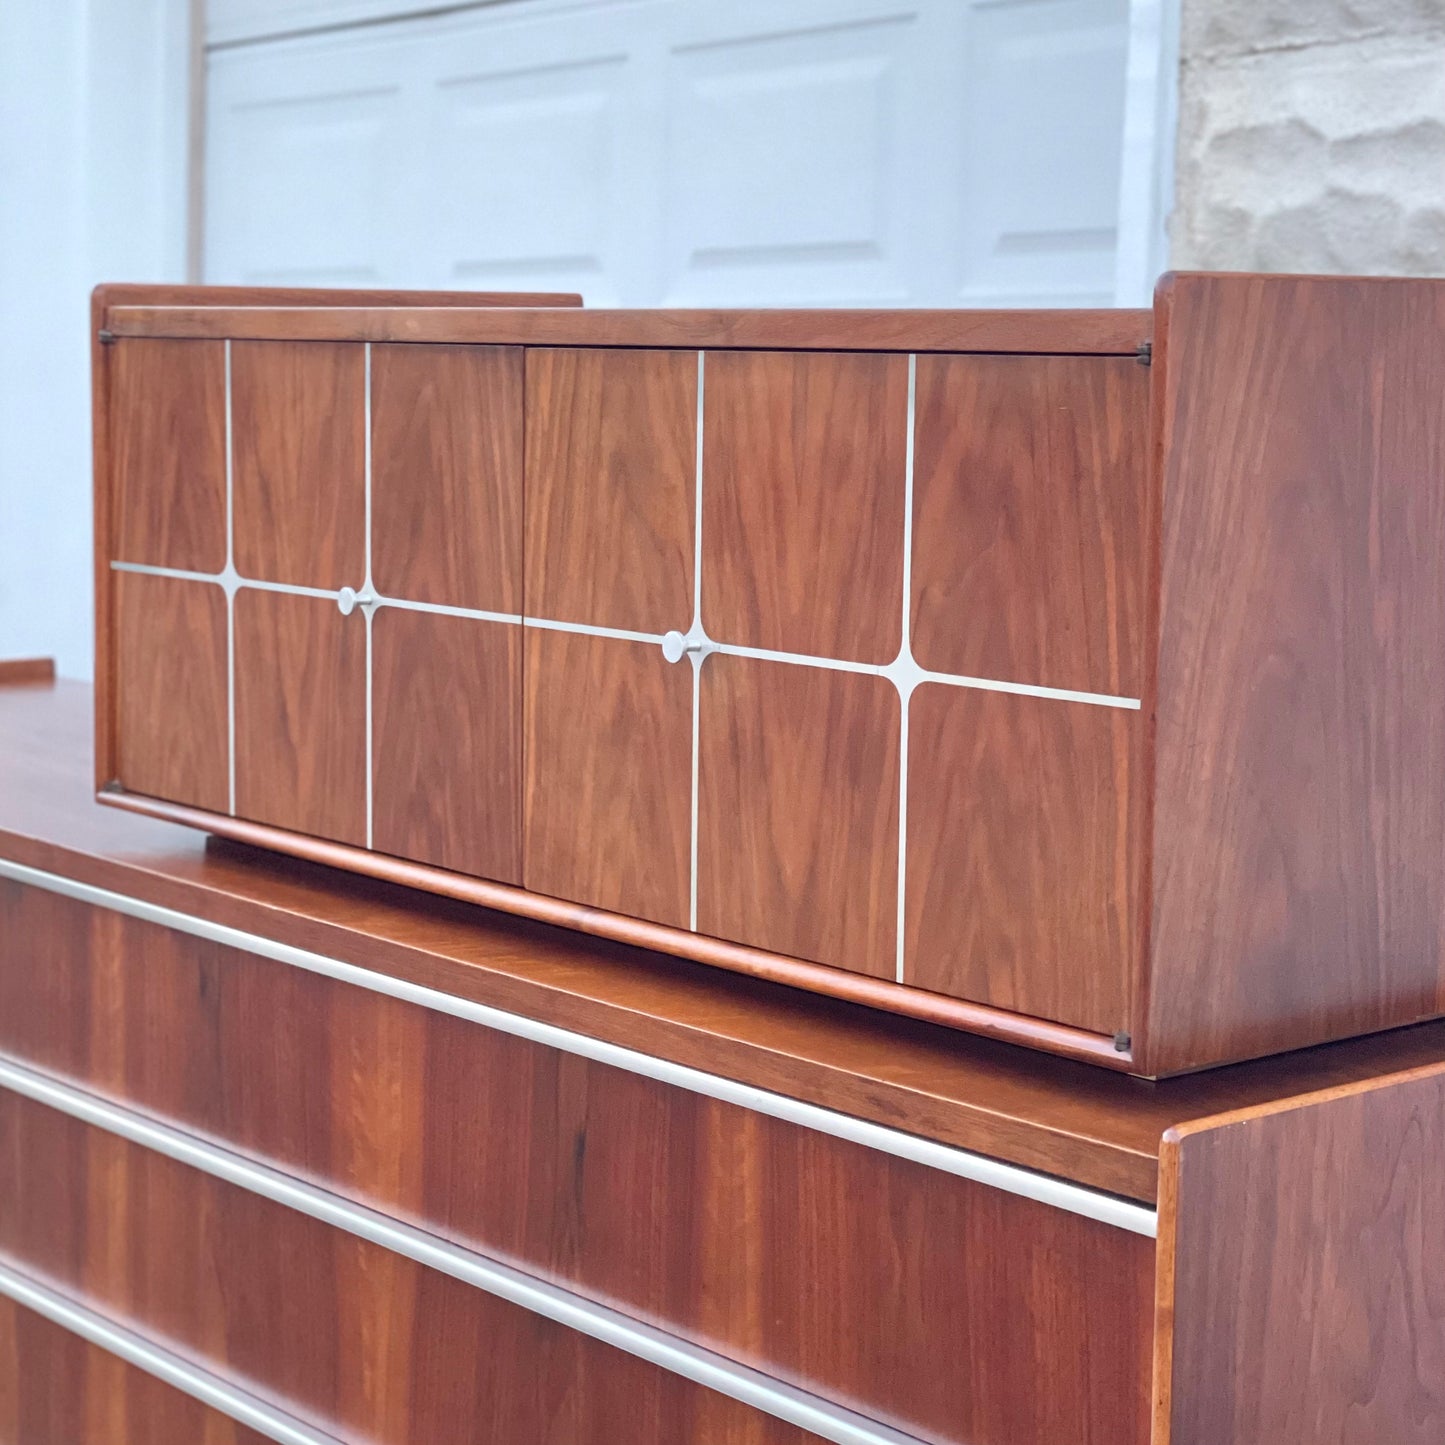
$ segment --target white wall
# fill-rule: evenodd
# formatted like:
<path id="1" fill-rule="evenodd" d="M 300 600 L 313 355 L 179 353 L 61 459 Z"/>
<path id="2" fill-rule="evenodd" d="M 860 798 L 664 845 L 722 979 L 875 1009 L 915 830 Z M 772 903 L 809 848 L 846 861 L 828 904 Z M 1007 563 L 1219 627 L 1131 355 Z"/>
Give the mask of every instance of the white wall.
<path id="1" fill-rule="evenodd" d="M 186 0 L 4 0 L 0 5 L 0 656 L 53 655 L 65 676 L 89 676 L 92 662 L 89 352 L 89 290 L 100 280 L 180 280 L 185 270 L 186 132 L 189 6 Z"/>

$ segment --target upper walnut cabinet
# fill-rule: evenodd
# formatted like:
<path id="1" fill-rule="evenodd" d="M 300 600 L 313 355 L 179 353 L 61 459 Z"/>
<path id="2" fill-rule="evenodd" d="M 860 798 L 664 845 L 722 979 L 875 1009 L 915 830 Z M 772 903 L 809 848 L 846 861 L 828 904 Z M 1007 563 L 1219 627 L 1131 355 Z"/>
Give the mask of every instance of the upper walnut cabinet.
<path id="1" fill-rule="evenodd" d="M 1445 285 L 1192 275 L 1165 280 L 1152 313 L 586 312 L 547 300 L 108 289 L 96 297 L 98 781 L 104 798 L 303 855 L 861 1002 L 1153 1076 L 1445 1013 L 1445 411 Z"/>

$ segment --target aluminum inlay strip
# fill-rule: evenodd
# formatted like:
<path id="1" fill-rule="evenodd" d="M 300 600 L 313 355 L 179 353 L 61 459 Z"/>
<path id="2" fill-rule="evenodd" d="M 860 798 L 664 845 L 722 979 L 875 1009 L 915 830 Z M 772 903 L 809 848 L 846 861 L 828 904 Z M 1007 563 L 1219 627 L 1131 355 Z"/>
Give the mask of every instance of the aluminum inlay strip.
<path id="1" fill-rule="evenodd" d="M 550 1024 L 473 1001 L 53 873 L 0 858 L 0 875 L 21 883 L 315 973 L 660 1082 L 756 1112 L 1151 1238 L 1157 1237 L 1157 1212 L 1145 1205 L 975 1153 Z"/>
<path id="2" fill-rule="evenodd" d="M 372 564 L 373 469 L 372 464 L 372 343 L 364 344 L 363 431 L 364 531 L 364 577 L 362 596 L 369 599 L 375 597 Z M 362 606 L 365 634 L 365 835 L 367 849 L 373 848 L 374 826 L 373 657 L 373 606 Z"/>
<path id="3" fill-rule="evenodd" d="M 414 1261 L 563 1326 L 600 1341 L 841 1445 L 919 1445 L 914 1438 L 582 1296 L 186 1133 L 84 1092 L 0 1054 L 0 1087 L 24 1097 Z"/>
<path id="4" fill-rule="evenodd" d="M 234 493 L 232 374 L 232 342 L 226 339 L 224 346 L 225 409 L 224 414 L 225 460 L 226 554 L 224 576 L 235 575 L 234 518 L 235 512 Z M 228 804 L 230 815 L 236 815 L 236 692 L 234 587 L 225 587 L 227 618 Z"/>
<path id="5" fill-rule="evenodd" d="M 320 1432 L 219 1377 L 196 1366 L 87 1307 L 81 1305 L 19 1271 L 10 1257 L 0 1254 L 0 1295 L 130 1364 L 235 1421 L 282 1445 L 342 1445 L 334 1436 Z"/>
<path id="6" fill-rule="evenodd" d="M 706 352 L 700 349 L 697 356 L 695 436 L 694 546 L 693 613 L 688 635 L 690 641 L 704 638 L 701 613 L 703 550 L 703 512 Z M 699 649 L 689 653 L 692 673 L 690 845 L 689 882 L 689 929 L 697 931 L 698 901 L 700 745 L 701 670 L 704 654 Z"/>
<path id="7" fill-rule="evenodd" d="M 906 863 L 908 847 L 908 783 L 909 715 L 913 686 L 901 684 L 895 677 L 899 698 L 899 791 L 897 841 L 896 922 L 896 982 L 905 983 L 906 955 Z M 903 556 L 902 561 L 902 622 L 899 658 L 911 660 L 911 594 L 916 412 L 916 354 L 908 356 L 907 405 L 907 427 L 905 447 Z"/>
<path id="8" fill-rule="evenodd" d="M 932 672 L 918 666 L 906 647 L 894 663 L 883 665 L 715 641 L 707 636 L 698 617 L 686 637 L 696 664 L 712 653 L 890 678 L 902 694 L 925 682 L 1138 711 L 1141 699 L 994 679 Z M 662 646 L 665 635 L 528 615 L 503 614 L 382 596 L 368 588 L 353 598 L 368 609 L 390 607 L 523 625 L 553 631 Z M 341 591 L 241 577 L 230 565 L 224 573 L 214 574 L 147 564 L 111 561 L 111 570 L 218 584 L 232 597 L 241 587 L 337 601 Z"/>

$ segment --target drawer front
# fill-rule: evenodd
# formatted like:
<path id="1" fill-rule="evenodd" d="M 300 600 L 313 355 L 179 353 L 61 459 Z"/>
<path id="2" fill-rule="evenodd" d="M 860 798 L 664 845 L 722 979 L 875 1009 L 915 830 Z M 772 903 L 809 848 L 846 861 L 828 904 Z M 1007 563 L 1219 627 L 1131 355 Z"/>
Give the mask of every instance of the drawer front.
<path id="1" fill-rule="evenodd" d="M 32 1310 L 0 1294 L 0 1441 L 5 1445 L 268 1445 L 271 1437 L 257 1432 Z"/>
<path id="2" fill-rule="evenodd" d="M 650 1445 L 719 1440 L 741 1445 L 821 1445 L 811 1434 L 433 1269 L 13 1093 L 0 1093 L 0 1153 L 25 1161 L 24 1191 L 0 1201 L 0 1252 L 37 1277 L 339 1438 L 393 1444 L 466 1438 L 486 1445 L 551 1439 L 598 1445 L 624 1438 Z"/>
<path id="3" fill-rule="evenodd" d="M 923 1438 L 981 1445 L 1146 1440 L 1153 1295 L 1153 1241 L 1134 1232 L 783 1119 L 294 966 L 8 881 L 0 886 L 0 1048 L 10 1057 L 155 1114 L 466 1246 Z"/>
<path id="4" fill-rule="evenodd" d="M 1127 1067 L 1139 969 L 1143 614 L 1148 372 L 1131 357 L 845 351 L 119 339 L 113 347 L 113 536 L 97 535 L 114 594 L 102 600 L 103 678 L 113 663 L 116 743 L 100 764 L 109 802 L 197 808 L 219 831 L 717 963 Z M 163 452 L 164 435 L 196 466 L 197 496 L 182 549 L 161 526 L 176 459 L 147 484 L 133 459 Z M 162 430 L 183 384 L 215 425 Z M 173 354 L 189 345 L 199 360 L 193 376 Z"/>

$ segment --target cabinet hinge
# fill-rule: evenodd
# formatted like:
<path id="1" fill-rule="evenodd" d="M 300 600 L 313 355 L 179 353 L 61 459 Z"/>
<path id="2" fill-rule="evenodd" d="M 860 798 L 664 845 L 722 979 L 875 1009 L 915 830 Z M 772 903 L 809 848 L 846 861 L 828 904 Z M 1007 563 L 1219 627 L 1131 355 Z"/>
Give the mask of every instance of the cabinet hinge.
<path id="1" fill-rule="evenodd" d="M 1146 340 L 1136 350 L 1136 359 L 1142 366 L 1150 366 L 1152 363 L 1152 342 Z"/>

